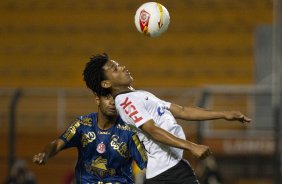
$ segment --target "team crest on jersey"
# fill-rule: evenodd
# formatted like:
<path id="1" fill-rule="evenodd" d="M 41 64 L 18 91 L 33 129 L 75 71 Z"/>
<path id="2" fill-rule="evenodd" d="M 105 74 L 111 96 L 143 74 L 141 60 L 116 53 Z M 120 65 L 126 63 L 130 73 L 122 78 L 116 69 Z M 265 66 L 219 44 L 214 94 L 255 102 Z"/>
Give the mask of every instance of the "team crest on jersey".
<path id="1" fill-rule="evenodd" d="M 103 153 L 106 151 L 106 145 L 102 142 L 98 144 L 96 149 L 98 153 L 102 154 Z"/>

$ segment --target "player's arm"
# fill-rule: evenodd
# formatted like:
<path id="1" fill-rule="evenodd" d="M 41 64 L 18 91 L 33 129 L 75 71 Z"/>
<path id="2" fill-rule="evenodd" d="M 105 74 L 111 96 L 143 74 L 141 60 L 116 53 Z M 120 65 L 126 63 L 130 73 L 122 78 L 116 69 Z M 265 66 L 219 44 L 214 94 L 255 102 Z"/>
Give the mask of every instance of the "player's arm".
<path id="1" fill-rule="evenodd" d="M 34 155 L 33 160 L 34 163 L 41 165 L 43 165 L 47 163 L 48 159 L 54 156 L 60 151 L 61 151 L 65 144 L 65 142 L 64 141 L 60 139 L 57 139 L 53 141 L 46 145 L 42 152 L 38 153 L 39 154 Z"/>
<path id="2" fill-rule="evenodd" d="M 173 104 L 171 104 L 170 109 L 171 112 L 175 118 L 186 120 L 197 120 L 195 121 L 207 120 L 224 119 L 230 121 L 239 121 L 243 123 L 247 123 L 251 122 L 251 119 L 242 114 L 241 112 L 237 111 L 213 111 L 200 108 L 196 107 L 184 107 L 179 105 Z"/>
<path id="3" fill-rule="evenodd" d="M 161 143 L 174 147 L 184 149 L 189 151 L 193 154 L 198 158 L 205 158 L 211 154 L 209 147 L 203 145 L 199 145 L 191 142 L 187 140 L 181 139 L 162 129 L 156 126 L 154 121 L 152 120 L 150 120 L 139 127 L 146 133 L 154 140 Z"/>

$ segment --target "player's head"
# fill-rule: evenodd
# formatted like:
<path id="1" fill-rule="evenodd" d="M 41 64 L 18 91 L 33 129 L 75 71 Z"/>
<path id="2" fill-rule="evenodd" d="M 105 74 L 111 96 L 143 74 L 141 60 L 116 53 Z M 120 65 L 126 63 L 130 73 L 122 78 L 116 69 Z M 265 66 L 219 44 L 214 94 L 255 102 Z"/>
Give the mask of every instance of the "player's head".
<path id="1" fill-rule="evenodd" d="M 117 111 L 115 105 L 114 100 L 112 96 L 110 94 L 105 96 L 101 96 L 96 94 L 96 100 L 98 107 L 98 111 L 102 113 L 104 115 L 109 117 L 113 117 L 117 116 Z"/>
<path id="2" fill-rule="evenodd" d="M 130 84 L 133 80 L 129 72 L 125 68 L 125 67 L 120 65 L 115 61 L 109 59 L 108 55 L 104 53 L 105 54 L 99 54 L 92 57 L 91 57 L 89 62 L 87 63 L 83 73 L 84 79 L 88 88 L 90 88 L 93 92 L 98 94 L 102 96 L 105 96 L 111 93 L 111 89 L 115 87 L 126 86 L 130 85 Z"/>
<path id="3" fill-rule="evenodd" d="M 104 53 L 104 54 L 95 55 L 91 57 L 89 62 L 87 63 L 83 72 L 83 74 L 84 80 L 88 88 L 90 88 L 92 91 L 100 96 L 107 96 L 109 93 L 110 95 L 110 90 L 101 87 L 101 81 L 105 80 L 105 76 L 104 74 L 103 67 L 107 62 L 109 59 L 108 55 Z"/>

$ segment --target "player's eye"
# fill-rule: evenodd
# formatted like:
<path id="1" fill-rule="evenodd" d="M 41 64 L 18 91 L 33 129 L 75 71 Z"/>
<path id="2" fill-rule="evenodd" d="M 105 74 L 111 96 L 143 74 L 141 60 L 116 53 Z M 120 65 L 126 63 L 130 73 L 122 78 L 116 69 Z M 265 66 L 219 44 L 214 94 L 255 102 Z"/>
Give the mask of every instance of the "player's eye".
<path id="1" fill-rule="evenodd" d="M 117 67 L 115 66 L 113 66 L 112 69 L 112 71 L 117 71 Z"/>

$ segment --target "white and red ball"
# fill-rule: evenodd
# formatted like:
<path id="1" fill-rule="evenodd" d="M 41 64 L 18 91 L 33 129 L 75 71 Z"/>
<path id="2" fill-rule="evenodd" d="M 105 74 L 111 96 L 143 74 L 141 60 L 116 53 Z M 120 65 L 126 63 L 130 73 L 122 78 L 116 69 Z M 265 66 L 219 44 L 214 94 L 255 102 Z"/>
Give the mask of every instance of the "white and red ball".
<path id="1" fill-rule="evenodd" d="M 135 24 L 138 31 L 150 37 L 155 37 L 159 36 L 167 30 L 170 22 L 170 16 L 168 11 L 164 6 L 159 3 L 155 2 L 149 2 L 142 4 L 137 10 L 135 16 Z"/>

